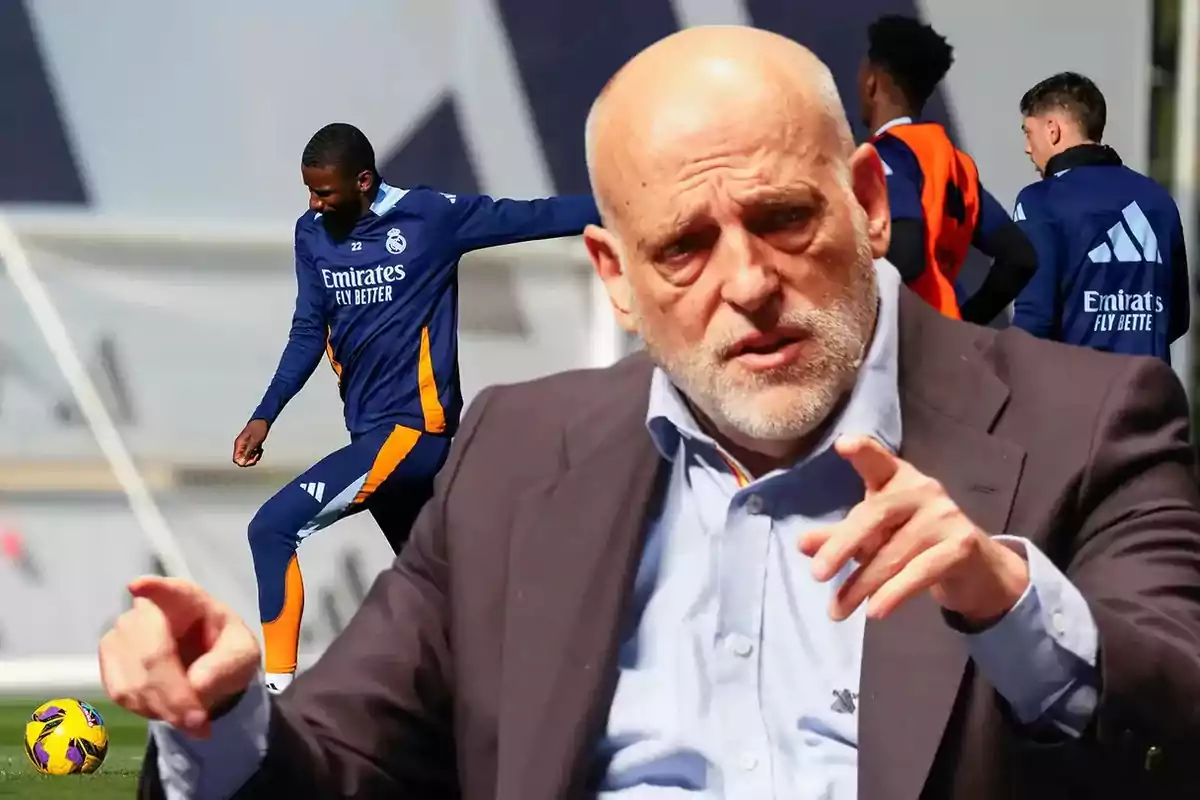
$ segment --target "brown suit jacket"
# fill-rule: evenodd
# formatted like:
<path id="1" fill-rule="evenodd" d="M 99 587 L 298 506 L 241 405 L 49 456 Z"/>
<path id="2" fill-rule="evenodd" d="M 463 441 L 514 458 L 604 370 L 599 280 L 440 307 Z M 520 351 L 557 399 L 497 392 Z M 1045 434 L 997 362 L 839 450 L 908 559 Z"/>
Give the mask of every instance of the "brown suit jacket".
<path id="1" fill-rule="evenodd" d="M 901 304 L 900 378 L 904 458 L 940 481 L 965 512 L 986 531 L 1030 537 L 1087 596 L 1099 630 L 1103 692 L 1093 726 L 1081 740 L 1037 742 L 1010 723 L 1002 699 L 973 670 L 960 635 L 948 628 L 934 602 L 923 596 L 866 629 L 859 721 L 859 791 L 861 800 L 1200 797 L 1200 512 L 1184 395 L 1175 375 L 1158 360 L 1102 354 L 946 320 L 904 291 Z M 616 648 L 625 625 L 625 603 L 665 469 L 644 428 L 651 363 L 635 354 L 610 369 L 573 372 L 484 392 L 471 407 L 438 486 L 397 563 L 380 576 L 357 615 L 316 666 L 275 703 L 268 756 L 242 794 L 257 797 L 369 797 L 534 800 L 587 797 L 597 775 L 594 754 L 614 689 Z M 157 787 L 152 752 L 143 788 L 151 795 Z"/>

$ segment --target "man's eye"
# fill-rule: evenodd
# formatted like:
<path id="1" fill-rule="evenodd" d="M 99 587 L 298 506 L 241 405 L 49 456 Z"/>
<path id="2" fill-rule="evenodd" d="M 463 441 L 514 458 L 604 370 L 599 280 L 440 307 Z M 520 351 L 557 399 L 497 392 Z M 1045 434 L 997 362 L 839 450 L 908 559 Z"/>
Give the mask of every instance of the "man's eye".
<path id="1" fill-rule="evenodd" d="M 681 258 L 695 252 L 696 248 L 694 243 L 689 241 L 679 241 L 663 248 L 661 255 L 664 260 L 673 260 Z"/>
<path id="2" fill-rule="evenodd" d="M 760 233 L 767 233 L 790 229 L 807 223 L 813 217 L 813 211 L 810 207 L 787 207 L 773 210 L 765 214 L 759 219 L 757 227 Z"/>
<path id="3" fill-rule="evenodd" d="M 681 236 L 660 249 L 658 255 L 658 260 L 669 263 L 684 260 L 702 251 L 711 244 L 712 237 L 701 233 L 695 233 Z"/>

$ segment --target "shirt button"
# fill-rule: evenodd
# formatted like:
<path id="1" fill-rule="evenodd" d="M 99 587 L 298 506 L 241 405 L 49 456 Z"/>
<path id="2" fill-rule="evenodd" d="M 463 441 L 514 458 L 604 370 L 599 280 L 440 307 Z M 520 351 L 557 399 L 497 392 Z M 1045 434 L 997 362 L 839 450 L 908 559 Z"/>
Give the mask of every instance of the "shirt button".
<path id="1" fill-rule="evenodd" d="M 748 497 L 745 503 L 745 510 L 751 514 L 758 514 L 762 511 L 764 503 L 760 495 L 754 494 Z"/>
<path id="2" fill-rule="evenodd" d="M 758 758 L 751 753 L 744 753 L 739 758 L 738 763 L 741 769 L 745 771 L 752 771 L 758 766 Z"/>
<path id="3" fill-rule="evenodd" d="M 1055 612 L 1051 618 L 1051 623 L 1054 630 L 1057 634 L 1061 635 L 1065 634 L 1066 628 L 1064 615 L 1060 612 Z"/>
<path id="4" fill-rule="evenodd" d="M 736 634 L 732 634 L 726 638 L 726 645 L 729 650 L 736 655 L 743 658 L 748 656 L 753 652 L 754 646 L 747 638 Z"/>

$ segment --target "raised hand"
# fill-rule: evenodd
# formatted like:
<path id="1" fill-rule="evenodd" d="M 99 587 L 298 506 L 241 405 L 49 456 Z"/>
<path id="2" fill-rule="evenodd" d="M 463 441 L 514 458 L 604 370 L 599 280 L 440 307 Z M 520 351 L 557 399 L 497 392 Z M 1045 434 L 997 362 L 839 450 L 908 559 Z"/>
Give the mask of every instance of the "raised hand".
<path id="1" fill-rule="evenodd" d="M 192 736 L 207 737 L 213 711 L 245 690 L 257 674 L 261 656 L 259 644 L 250 629 L 230 609 L 190 582 L 172 578 L 144 577 L 131 582 L 129 589 L 134 598 L 132 609 L 122 614 L 100 641 L 99 656 L 102 680 L 107 694 L 120 706 L 147 719 L 164 721 Z"/>
<path id="2" fill-rule="evenodd" d="M 854 467 L 865 485 L 865 497 L 842 521 L 800 537 L 799 549 L 811 558 L 814 578 L 825 583 L 836 575 L 853 559 L 859 565 L 833 598 L 829 614 L 837 621 L 848 617 L 866 600 L 869 618 L 883 618 L 907 600 L 926 590 L 944 608 L 959 614 L 972 624 L 984 626 L 1000 618 L 1017 603 L 1029 583 L 1028 565 L 1021 555 L 978 528 L 948 495 L 942 485 L 868 437 L 840 438 L 834 447 Z"/>

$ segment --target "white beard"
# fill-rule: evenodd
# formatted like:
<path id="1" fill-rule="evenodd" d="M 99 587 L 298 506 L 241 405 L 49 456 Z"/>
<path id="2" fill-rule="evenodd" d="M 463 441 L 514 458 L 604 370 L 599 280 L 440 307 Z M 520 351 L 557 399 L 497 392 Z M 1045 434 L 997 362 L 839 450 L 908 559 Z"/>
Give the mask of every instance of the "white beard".
<path id="1" fill-rule="evenodd" d="M 854 385 L 873 332 L 878 305 L 878 290 L 872 254 L 864 231 L 859 233 L 858 266 L 842 295 L 826 308 L 785 313 L 778 322 L 782 326 L 805 331 L 816 352 L 796 363 L 767 372 L 752 373 L 721 357 L 731 344 L 751 331 L 732 331 L 720 341 L 707 342 L 687 352 L 668 352 L 652 333 L 639 324 L 647 351 L 688 399 L 719 426 L 726 426 L 756 441 L 788 441 L 800 439 L 819 427 Z"/>

